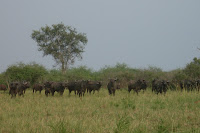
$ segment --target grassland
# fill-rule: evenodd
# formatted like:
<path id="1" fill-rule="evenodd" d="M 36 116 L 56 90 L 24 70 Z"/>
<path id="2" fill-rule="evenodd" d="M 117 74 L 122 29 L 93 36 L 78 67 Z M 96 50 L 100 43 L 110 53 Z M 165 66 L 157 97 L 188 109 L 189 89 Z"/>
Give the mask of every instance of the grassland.
<path id="1" fill-rule="evenodd" d="M 67 89 L 62 97 L 57 94 L 53 97 L 52 96 L 46 97 L 43 90 L 41 96 L 39 93 L 33 94 L 31 90 L 27 91 L 24 97 L 18 97 L 11 99 L 7 92 L 0 92 L 0 132 L 5 133 L 52 133 L 114 133 L 127 133 L 131 132 L 136 133 L 162 133 L 175 132 L 179 133 L 200 132 L 200 93 L 194 92 L 175 92 L 171 91 L 167 92 L 166 96 L 153 94 L 150 90 L 144 93 L 140 93 L 138 96 L 132 92 L 130 94 L 125 90 L 116 91 L 116 96 L 109 96 L 106 89 L 102 89 L 100 92 L 93 95 L 86 94 L 84 98 L 81 99 L 73 94 L 69 98 Z"/>

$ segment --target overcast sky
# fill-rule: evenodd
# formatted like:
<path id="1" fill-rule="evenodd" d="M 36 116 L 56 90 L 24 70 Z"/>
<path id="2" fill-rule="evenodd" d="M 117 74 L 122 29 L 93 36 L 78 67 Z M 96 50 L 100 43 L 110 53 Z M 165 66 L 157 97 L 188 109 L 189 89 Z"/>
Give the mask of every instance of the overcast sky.
<path id="1" fill-rule="evenodd" d="M 191 62 L 194 57 L 200 57 L 200 51 L 196 49 L 200 46 L 200 0 L 97 0 L 31 0 L 0 0 L 0 73 L 6 70 L 8 66 L 20 62 L 29 63 L 34 61 L 45 66 L 46 68 L 51 69 L 55 63 L 51 57 L 43 57 L 41 52 L 37 51 L 38 48 L 36 43 L 30 37 L 33 30 L 37 30 L 46 25 L 62 23 L 76 28 L 78 32 L 82 32 L 87 34 L 88 40 L 83 57 L 83 61 L 78 61 L 73 65 L 76 66 L 85 65 L 95 70 L 98 70 L 106 65 L 114 66 L 117 63 L 126 63 L 129 67 L 138 68 L 148 68 L 148 66 L 154 66 L 159 67 L 166 71 L 184 67 L 187 63 Z"/>

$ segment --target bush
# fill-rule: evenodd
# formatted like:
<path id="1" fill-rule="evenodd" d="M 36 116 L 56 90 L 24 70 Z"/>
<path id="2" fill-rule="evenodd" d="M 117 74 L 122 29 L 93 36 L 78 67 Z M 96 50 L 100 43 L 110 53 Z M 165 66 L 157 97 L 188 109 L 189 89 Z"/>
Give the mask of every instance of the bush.
<path id="1" fill-rule="evenodd" d="M 6 84 L 5 75 L 4 74 L 0 74 L 0 84 Z"/>
<path id="2" fill-rule="evenodd" d="M 66 79 L 71 80 L 80 80 L 85 79 L 85 80 L 87 79 L 94 80 L 94 78 L 95 78 L 93 73 L 95 73 L 91 70 L 93 69 L 88 68 L 85 66 L 80 66 L 80 67 L 69 69 L 66 73 Z"/>
<path id="3" fill-rule="evenodd" d="M 199 58 L 194 58 L 192 62 L 186 65 L 185 69 L 182 71 L 191 79 L 199 79 L 200 77 L 200 58 L 198 59 Z"/>
<path id="4" fill-rule="evenodd" d="M 19 63 L 9 66 L 5 73 L 5 75 L 8 81 L 12 82 L 13 81 L 28 81 L 32 84 L 39 81 L 43 80 L 44 75 L 48 74 L 47 73 L 47 72 L 46 68 L 41 65 L 34 63 L 26 64 L 20 63 Z"/>
<path id="5" fill-rule="evenodd" d="M 200 79 L 200 59 L 196 58 L 194 58 L 192 62 L 186 65 L 187 66 L 183 69 L 178 69 L 167 72 L 162 71 L 162 69 L 155 67 L 150 66 L 146 69 L 137 69 L 129 67 L 127 64 L 122 63 L 122 64 L 118 63 L 114 66 L 106 66 L 101 69 L 98 71 L 93 71 L 92 69 L 85 66 L 81 66 L 73 68 L 67 70 L 65 74 L 64 74 L 59 70 L 53 69 L 48 71 L 42 66 L 35 63 L 26 64 L 20 63 L 19 63 L 9 66 L 5 73 L 1 74 L 0 77 L 0 83 L 7 83 L 7 81 L 30 81 L 32 84 L 36 82 L 43 82 L 43 80 L 56 81 L 66 81 L 83 80 L 87 80 L 102 81 L 104 88 L 107 85 L 109 78 L 118 78 L 120 83 L 121 88 L 127 88 L 128 82 L 131 80 L 135 80 L 142 79 L 146 80 L 149 86 L 150 86 L 153 79 L 162 79 L 175 82 L 178 82 L 185 79 Z"/>

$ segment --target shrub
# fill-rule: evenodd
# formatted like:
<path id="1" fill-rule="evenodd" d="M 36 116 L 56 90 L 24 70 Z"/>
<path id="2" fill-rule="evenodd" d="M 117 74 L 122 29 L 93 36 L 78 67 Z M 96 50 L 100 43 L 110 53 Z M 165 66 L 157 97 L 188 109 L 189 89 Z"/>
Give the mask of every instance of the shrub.
<path id="1" fill-rule="evenodd" d="M 12 82 L 13 81 L 28 81 L 32 84 L 40 80 L 42 80 L 43 76 L 47 74 L 47 70 L 41 65 L 37 64 L 33 62 L 34 63 L 27 64 L 19 63 L 12 65 L 8 67 L 5 73 L 5 76 L 8 78 L 6 79 Z"/>

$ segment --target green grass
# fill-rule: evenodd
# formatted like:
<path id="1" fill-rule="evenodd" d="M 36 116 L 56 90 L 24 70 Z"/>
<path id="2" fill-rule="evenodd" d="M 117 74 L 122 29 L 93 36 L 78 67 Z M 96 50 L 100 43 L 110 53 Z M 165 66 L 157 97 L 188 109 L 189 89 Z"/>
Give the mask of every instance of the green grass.
<path id="1" fill-rule="evenodd" d="M 37 133 L 90 133 L 146 133 L 167 133 L 175 132 L 179 133 L 200 132 L 200 93 L 194 92 L 173 92 L 171 91 L 167 92 L 166 96 L 153 94 L 150 90 L 144 93 L 140 92 L 138 96 L 132 92 L 128 94 L 127 90 L 117 91 L 115 96 L 109 96 L 106 89 L 102 89 L 99 93 L 91 94 L 92 95 L 87 94 L 81 99 L 73 94 L 69 98 L 68 93 L 67 89 L 62 97 L 56 93 L 54 97 L 50 96 L 46 97 L 43 90 L 41 96 L 39 93 L 33 94 L 31 90 L 27 91 L 24 97 L 18 97 L 11 99 L 7 92 L 0 92 L 0 132 L 5 133 L 26 133 L 30 132 Z"/>

